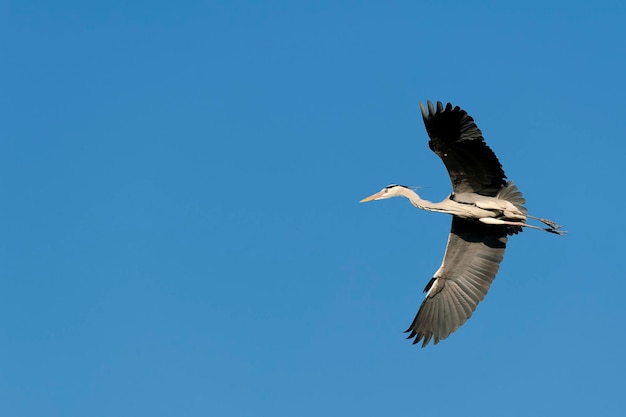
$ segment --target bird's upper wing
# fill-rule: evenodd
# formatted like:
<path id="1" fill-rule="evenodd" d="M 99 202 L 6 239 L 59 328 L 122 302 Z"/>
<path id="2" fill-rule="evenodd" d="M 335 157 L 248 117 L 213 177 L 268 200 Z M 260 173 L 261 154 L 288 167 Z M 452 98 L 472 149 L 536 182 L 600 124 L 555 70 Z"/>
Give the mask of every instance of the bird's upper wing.
<path id="1" fill-rule="evenodd" d="M 455 193 L 472 192 L 488 196 L 495 196 L 497 192 L 505 183 L 506 177 L 501 165 L 493 151 L 485 143 L 480 130 L 476 125 L 472 117 L 457 106 L 453 108 L 449 102 L 444 109 L 442 102 L 437 102 L 437 109 L 435 110 L 432 103 L 427 101 L 428 112 L 420 102 L 421 111 L 427 132 L 430 138 L 429 146 L 443 161 L 449 174 L 452 184 Z"/>
<path id="2" fill-rule="evenodd" d="M 480 301 L 484 299 L 497 272 L 504 253 L 507 240 L 505 227 L 483 224 L 477 221 L 453 217 L 452 227 L 442 265 L 426 287 L 427 294 L 413 322 L 407 331 L 411 333 L 408 338 L 415 337 L 414 344 L 423 339 L 422 347 L 426 346 L 433 337 L 435 344 L 447 337 L 469 319 Z"/>

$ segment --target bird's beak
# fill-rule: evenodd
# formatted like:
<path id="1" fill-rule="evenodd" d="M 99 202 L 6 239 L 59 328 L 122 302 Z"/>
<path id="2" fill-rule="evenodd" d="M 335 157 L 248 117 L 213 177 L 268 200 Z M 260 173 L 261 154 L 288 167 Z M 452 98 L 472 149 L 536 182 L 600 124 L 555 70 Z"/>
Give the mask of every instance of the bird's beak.
<path id="1" fill-rule="evenodd" d="M 360 199 L 360 203 L 368 202 L 376 199 L 381 196 L 382 192 L 378 192 L 374 194 L 361 200 Z"/>

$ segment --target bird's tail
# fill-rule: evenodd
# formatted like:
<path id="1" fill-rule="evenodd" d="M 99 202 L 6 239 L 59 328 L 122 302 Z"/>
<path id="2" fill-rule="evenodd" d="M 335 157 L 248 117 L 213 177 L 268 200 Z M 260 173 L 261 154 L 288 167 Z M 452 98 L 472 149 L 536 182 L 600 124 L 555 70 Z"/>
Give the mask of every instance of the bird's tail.
<path id="1" fill-rule="evenodd" d="M 497 192 L 496 198 L 502 199 L 510 202 L 517 207 L 519 211 L 526 215 L 528 211 L 524 205 L 526 201 L 522 194 L 517 187 L 512 181 L 508 181 L 506 185 Z"/>
<path id="2" fill-rule="evenodd" d="M 526 216 L 528 211 L 524 205 L 526 201 L 522 194 L 517 187 L 512 181 L 508 181 L 504 187 L 500 189 L 496 196 L 497 198 L 502 199 L 508 201 L 514 205 L 518 210 Z M 507 226 L 507 234 L 511 235 L 519 233 L 524 229 L 519 226 Z"/>

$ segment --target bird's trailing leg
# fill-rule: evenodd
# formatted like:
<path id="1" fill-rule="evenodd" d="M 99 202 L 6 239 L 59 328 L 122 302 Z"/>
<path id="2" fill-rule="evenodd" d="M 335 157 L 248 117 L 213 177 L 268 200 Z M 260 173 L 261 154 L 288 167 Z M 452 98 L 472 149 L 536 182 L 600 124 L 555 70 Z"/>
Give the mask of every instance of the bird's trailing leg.
<path id="1" fill-rule="evenodd" d="M 527 215 L 527 217 L 541 222 L 548 226 L 552 229 L 560 229 L 562 226 L 559 225 L 554 222 L 544 218 L 534 217 L 536 216 Z"/>
<path id="2" fill-rule="evenodd" d="M 548 221 L 549 223 L 543 223 L 551 227 L 544 228 L 522 222 L 514 221 L 507 221 L 499 219 L 491 218 L 481 218 L 478 220 L 485 224 L 500 225 L 506 225 L 513 226 L 526 227 L 545 231 L 559 235 L 565 235 L 566 231 L 559 230 L 560 226 L 552 222 Z M 549 222 L 550 223 L 555 227 L 550 226 Z M 535 217 L 528 216 L 528 217 L 535 218 Z M 541 219 L 536 219 L 541 221 Z"/>

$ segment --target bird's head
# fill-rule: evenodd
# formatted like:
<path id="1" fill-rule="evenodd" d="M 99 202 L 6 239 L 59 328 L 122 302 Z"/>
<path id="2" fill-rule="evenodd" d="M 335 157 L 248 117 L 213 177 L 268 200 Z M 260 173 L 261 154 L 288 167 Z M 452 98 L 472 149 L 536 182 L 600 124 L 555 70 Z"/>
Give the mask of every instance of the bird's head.
<path id="1" fill-rule="evenodd" d="M 403 193 L 408 187 L 402 185 L 392 184 L 385 187 L 380 191 L 370 196 L 365 198 L 360 201 L 361 203 L 366 202 L 385 199 L 398 196 L 403 195 Z"/>

